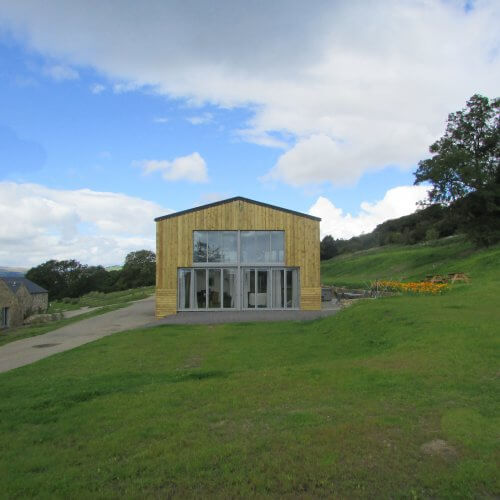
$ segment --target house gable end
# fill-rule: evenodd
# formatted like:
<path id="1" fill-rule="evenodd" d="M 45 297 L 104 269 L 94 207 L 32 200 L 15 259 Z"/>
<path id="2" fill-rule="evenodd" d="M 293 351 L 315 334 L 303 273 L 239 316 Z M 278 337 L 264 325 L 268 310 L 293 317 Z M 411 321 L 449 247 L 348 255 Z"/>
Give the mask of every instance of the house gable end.
<path id="1" fill-rule="evenodd" d="M 291 214 L 296 216 L 303 217 L 321 222 L 321 218 L 310 215 L 281 207 L 257 201 L 242 197 L 234 197 L 231 198 L 189 209 L 158 217 L 154 219 L 156 222 L 167 219 L 177 217 L 191 213 L 208 209 L 222 205 L 237 202 L 244 202 L 250 204 L 256 205 L 270 209 Z"/>

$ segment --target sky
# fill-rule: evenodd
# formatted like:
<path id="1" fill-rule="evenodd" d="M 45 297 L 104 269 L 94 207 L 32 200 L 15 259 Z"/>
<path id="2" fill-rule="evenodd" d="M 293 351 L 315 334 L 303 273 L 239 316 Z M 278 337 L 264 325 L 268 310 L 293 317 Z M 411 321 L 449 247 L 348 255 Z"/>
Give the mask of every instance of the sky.
<path id="1" fill-rule="evenodd" d="M 30 267 L 51 259 L 76 259 L 88 265 L 120 265 L 129 251 L 155 248 L 155 217 L 238 195 L 321 217 L 321 234 L 344 238 L 372 231 L 381 222 L 413 212 L 429 187 L 412 185 L 418 161 L 429 157 L 428 146 L 443 134 L 448 113 L 461 109 L 474 93 L 497 97 L 500 83 L 500 1 L 383 0 L 324 1 L 280 0 L 142 0 L 74 0 L 22 1 L 0 0 L 0 265 Z"/>

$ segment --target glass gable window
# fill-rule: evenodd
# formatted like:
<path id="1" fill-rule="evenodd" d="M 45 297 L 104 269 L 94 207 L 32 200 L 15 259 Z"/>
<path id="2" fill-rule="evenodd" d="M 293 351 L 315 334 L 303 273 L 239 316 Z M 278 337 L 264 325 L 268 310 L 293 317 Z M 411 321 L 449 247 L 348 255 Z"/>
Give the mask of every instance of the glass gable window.
<path id="1" fill-rule="evenodd" d="M 215 264 L 219 263 L 234 264 L 238 262 L 238 236 L 239 238 L 240 257 L 239 262 L 247 264 L 281 264 L 285 263 L 284 236 L 284 231 L 193 231 L 193 262 L 199 264 Z"/>
<path id="2" fill-rule="evenodd" d="M 237 263 L 237 231 L 193 231 L 193 262 L 198 263 Z"/>
<path id="3" fill-rule="evenodd" d="M 241 263 L 284 263 L 284 231 L 240 231 Z"/>

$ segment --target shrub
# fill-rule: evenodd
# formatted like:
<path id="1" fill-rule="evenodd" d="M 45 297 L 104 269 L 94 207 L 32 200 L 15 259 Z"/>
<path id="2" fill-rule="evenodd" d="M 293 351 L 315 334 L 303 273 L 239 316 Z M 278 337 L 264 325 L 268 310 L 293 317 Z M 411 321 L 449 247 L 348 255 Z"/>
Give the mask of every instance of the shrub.
<path id="1" fill-rule="evenodd" d="M 428 229 L 425 234 L 425 240 L 428 241 L 433 241 L 438 239 L 439 237 L 439 232 L 435 227 Z"/>

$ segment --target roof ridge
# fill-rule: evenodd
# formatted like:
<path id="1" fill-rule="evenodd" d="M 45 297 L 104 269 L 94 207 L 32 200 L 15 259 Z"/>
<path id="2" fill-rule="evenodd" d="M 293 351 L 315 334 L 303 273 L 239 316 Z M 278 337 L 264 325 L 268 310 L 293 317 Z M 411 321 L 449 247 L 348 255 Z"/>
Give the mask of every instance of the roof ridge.
<path id="1" fill-rule="evenodd" d="M 254 200 L 240 196 L 234 197 L 203 205 L 161 216 L 154 219 L 156 222 L 167 219 L 183 215 L 188 213 L 210 208 L 216 206 L 237 201 L 243 201 L 251 203 L 269 208 L 286 212 L 298 216 L 309 218 L 314 220 L 321 221 L 321 218 L 300 212 L 270 204 Z"/>
<path id="2" fill-rule="evenodd" d="M 48 290 L 35 283 L 24 276 L 20 277 L 12 276 L 0 276 L 0 279 L 4 281 L 9 288 L 13 291 L 16 289 L 11 285 L 18 283 L 24 285 L 30 294 L 43 293 L 48 293 Z"/>

